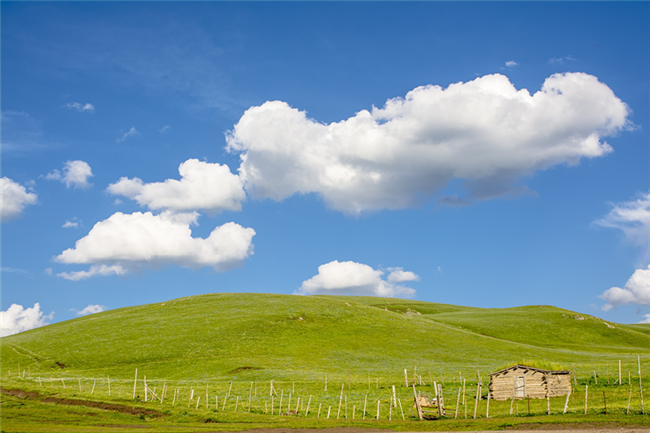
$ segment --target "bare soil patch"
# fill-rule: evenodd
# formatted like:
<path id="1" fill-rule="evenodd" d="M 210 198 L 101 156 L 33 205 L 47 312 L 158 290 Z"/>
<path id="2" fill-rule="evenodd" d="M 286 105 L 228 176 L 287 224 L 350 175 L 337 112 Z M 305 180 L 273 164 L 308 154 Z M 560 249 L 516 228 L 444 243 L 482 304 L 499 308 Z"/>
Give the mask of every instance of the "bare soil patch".
<path id="1" fill-rule="evenodd" d="M 19 389 L 6 389 L 0 386 L 0 391 L 4 394 L 16 397 L 23 399 L 28 398 L 48 403 L 53 403 L 62 405 L 92 407 L 105 410 L 109 410 L 132 415 L 143 415 L 153 417 L 158 417 L 164 415 L 160 412 L 155 410 L 135 407 L 119 404 L 107 403 L 84 400 L 65 399 L 63 398 L 41 396 L 37 391 L 26 391 Z"/>
<path id="2" fill-rule="evenodd" d="M 334 427 L 336 428 L 313 429 L 303 428 L 305 429 L 297 428 L 260 428 L 237 432 L 236 433 L 380 433 L 393 432 L 393 430 L 389 429 L 364 428 L 350 427 Z M 221 433 L 234 433 L 236 432 L 218 432 Z"/>
<path id="3" fill-rule="evenodd" d="M 242 366 L 244 367 L 239 367 L 229 372 L 229 374 L 234 374 L 240 371 L 253 370 L 261 370 L 263 369 L 258 367 Z"/>

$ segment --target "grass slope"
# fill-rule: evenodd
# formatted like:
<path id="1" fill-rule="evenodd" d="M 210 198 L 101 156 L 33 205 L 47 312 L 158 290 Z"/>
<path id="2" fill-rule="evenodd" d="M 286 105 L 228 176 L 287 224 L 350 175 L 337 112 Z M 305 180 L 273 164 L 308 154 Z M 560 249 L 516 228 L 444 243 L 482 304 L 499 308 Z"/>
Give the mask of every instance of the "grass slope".
<path id="1" fill-rule="evenodd" d="M 300 372 L 302 378 L 320 377 L 324 374 L 346 376 L 350 370 L 360 377 L 368 372 L 397 380 L 405 369 L 415 365 L 448 374 L 462 370 L 490 371 L 524 359 L 545 360 L 588 371 L 623 360 L 628 370 L 632 368 L 638 354 L 650 356 L 650 333 L 640 326 L 612 324 L 608 327 L 602 320 L 582 315 L 586 320 L 576 320 L 577 313 L 546 306 L 503 309 L 483 309 L 395 299 L 359 297 L 300 296 L 261 294 L 210 294 L 109 311 L 47 326 L 1 339 L 0 351 L 4 375 L 8 369 L 29 368 L 32 374 L 93 376 L 108 373 L 113 377 L 128 377 L 136 367 L 152 376 L 174 379 L 189 378 L 290 379 Z"/>

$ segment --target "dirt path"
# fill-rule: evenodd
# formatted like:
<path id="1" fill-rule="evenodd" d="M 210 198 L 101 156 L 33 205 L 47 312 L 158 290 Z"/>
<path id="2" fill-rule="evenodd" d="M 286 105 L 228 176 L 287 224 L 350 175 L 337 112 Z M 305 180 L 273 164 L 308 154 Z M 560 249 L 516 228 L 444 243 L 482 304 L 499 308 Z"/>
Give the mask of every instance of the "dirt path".
<path id="1" fill-rule="evenodd" d="M 41 396 L 37 391 L 32 391 L 28 392 L 20 389 L 6 389 L 0 386 L 0 392 L 6 395 L 17 397 L 22 399 L 27 398 L 48 403 L 53 403 L 62 405 L 91 407 L 106 410 L 110 410 L 132 415 L 143 415 L 151 417 L 158 417 L 164 415 L 160 412 L 155 410 L 135 407 L 119 404 L 106 403 L 84 400 L 67 399 Z"/>

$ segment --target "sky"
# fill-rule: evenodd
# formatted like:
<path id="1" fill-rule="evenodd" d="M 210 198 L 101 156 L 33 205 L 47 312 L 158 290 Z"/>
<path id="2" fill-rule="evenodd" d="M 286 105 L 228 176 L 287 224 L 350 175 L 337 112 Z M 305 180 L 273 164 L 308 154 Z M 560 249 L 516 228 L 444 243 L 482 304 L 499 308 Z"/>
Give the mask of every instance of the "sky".
<path id="1" fill-rule="evenodd" d="M 106 310 L 208 293 L 349 294 L 396 297 L 487 308 L 552 305 L 620 323 L 650 321 L 650 2 L 352 2 L 1 2 L 2 252 L 1 333 L 6 335 Z"/>

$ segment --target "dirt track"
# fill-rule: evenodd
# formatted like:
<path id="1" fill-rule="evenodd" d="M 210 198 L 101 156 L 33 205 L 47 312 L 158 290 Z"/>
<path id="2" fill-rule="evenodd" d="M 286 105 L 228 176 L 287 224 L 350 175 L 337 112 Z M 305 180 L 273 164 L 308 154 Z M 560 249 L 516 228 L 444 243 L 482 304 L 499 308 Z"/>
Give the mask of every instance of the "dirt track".
<path id="1" fill-rule="evenodd" d="M 6 389 L 0 386 L 0 391 L 4 394 L 14 396 L 22 399 L 27 398 L 48 403 L 53 403 L 62 405 L 77 406 L 83 406 L 115 411 L 122 413 L 134 415 L 143 415 L 151 417 L 158 417 L 164 415 L 160 412 L 155 410 L 140 408 L 118 404 L 104 403 L 85 400 L 61 399 L 63 398 L 47 397 L 41 396 L 38 392 L 34 391 L 29 392 L 19 389 Z"/>

